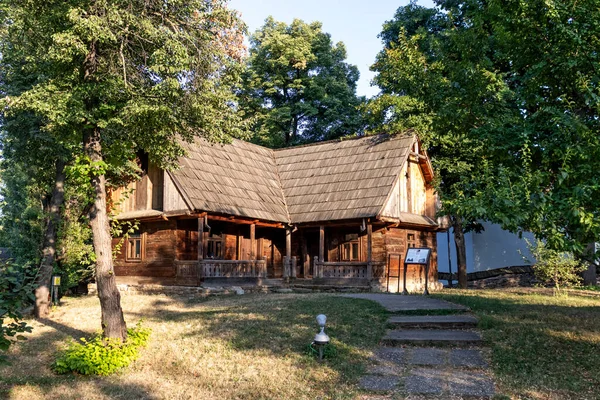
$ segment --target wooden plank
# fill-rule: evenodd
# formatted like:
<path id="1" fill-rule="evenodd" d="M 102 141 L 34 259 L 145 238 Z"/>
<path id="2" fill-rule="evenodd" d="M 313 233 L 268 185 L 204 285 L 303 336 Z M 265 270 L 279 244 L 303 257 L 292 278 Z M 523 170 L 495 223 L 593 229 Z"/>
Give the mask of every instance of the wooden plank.
<path id="1" fill-rule="evenodd" d="M 308 253 L 306 238 L 303 233 L 303 231 L 299 231 L 301 232 L 301 251 L 303 263 L 303 269 L 302 273 L 305 278 L 309 275 L 310 267 L 310 257 Z"/>
<path id="2" fill-rule="evenodd" d="M 288 260 L 291 260 L 291 234 L 292 236 L 291 228 L 289 227 L 287 228 L 286 229 L 286 257 L 288 257 Z"/>
<path id="3" fill-rule="evenodd" d="M 258 226 L 271 227 L 278 228 L 282 228 L 284 227 L 283 223 L 271 222 L 261 221 L 254 219 L 249 219 L 241 218 L 233 216 L 224 216 L 209 214 L 207 218 L 213 220 L 230 222 L 240 224 L 250 225 L 254 224 Z"/>
<path id="4" fill-rule="evenodd" d="M 197 256 L 198 260 L 202 260 L 203 258 L 204 246 L 204 220 L 201 216 L 199 219 L 198 217 L 198 252 Z"/>
<path id="5" fill-rule="evenodd" d="M 323 262 L 324 260 L 325 237 L 324 232 L 324 226 L 320 224 L 319 231 L 319 262 Z"/>
<path id="6" fill-rule="evenodd" d="M 367 279 L 371 279 L 373 275 L 372 272 L 372 225 L 370 221 L 369 221 L 367 225 Z"/>
<path id="7" fill-rule="evenodd" d="M 251 261 L 256 259 L 256 247 L 255 230 L 256 224 L 251 224 L 250 227 L 250 247 L 251 245 L 250 252 L 250 257 Z"/>
<path id="8" fill-rule="evenodd" d="M 412 205 L 412 189 L 411 168 L 411 162 L 407 161 L 406 185 L 407 207 L 407 212 L 412 213 L 413 208 Z"/>

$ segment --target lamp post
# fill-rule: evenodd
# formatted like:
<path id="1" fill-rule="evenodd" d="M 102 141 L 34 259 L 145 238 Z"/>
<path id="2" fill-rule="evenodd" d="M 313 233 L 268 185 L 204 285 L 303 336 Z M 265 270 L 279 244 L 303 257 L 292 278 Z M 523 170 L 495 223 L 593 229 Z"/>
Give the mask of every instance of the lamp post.
<path id="1" fill-rule="evenodd" d="M 318 324 L 320 328 L 320 332 L 318 332 L 315 336 L 313 343 L 318 347 L 319 351 L 319 361 L 323 361 L 323 349 L 330 341 L 329 337 L 324 331 L 325 326 L 326 322 L 326 316 L 323 314 L 319 314 L 316 318 Z"/>
<path id="2" fill-rule="evenodd" d="M 58 305 L 58 289 L 61 283 L 61 277 L 58 275 L 53 275 L 52 278 L 51 292 L 52 296 L 52 301 L 54 305 Z"/>

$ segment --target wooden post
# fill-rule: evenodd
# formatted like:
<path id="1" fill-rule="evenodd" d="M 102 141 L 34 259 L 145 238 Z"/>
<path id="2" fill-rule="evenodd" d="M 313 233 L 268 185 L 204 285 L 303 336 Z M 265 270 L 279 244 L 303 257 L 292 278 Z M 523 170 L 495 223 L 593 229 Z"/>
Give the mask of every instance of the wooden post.
<path id="1" fill-rule="evenodd" d="M 289 264 L 289 257 L 285 256 L 283 258 L 283 278 L 287 280 L 289 277 L 289 269 L 290 271 Z"/>
<path id="2" fill-rule="evenodd" d="M 255 261 L 256 257 L 256 249 L 255 230 L 256 224 L 251 224 L 250 227 L 250 247 L 251 245 L 250 254 L 250 259 Z"/>
<path id="3" fill-rule="evenodd" d="M 292 232 L 290 227 L 286 228 L 286 255 L 289 259 L 291 256 L 291 238 Z"/>
<path id="4" fill-rule="evenodd" d="M 322 276 L 322 267 L 319 261 L 317 256 L 314 256 L 314 277 L 319 278 L 323 277 Z"/>
<path id="5" fill-rule="evenodd" d="M 295 256 L 294 255 L 291 259 L 291 274 L 290 274 L 292 278 L 297 278 L 297 257 Z"/>
<path id="6" fill-rule="evenodd" d="M 372 225 L 370 221 L 369 221 L 367 225 L 367 278 L 370 282 L 373 276 L 372 265 Z"/>
<path id="7" fill-rule="evenodd" d="M 325 242 L 324 227 L 322 224 L 319 228 L 319 261 L 320 263 L 324 262 L 324 254 Z"/>
<path id="8" fill-rule="evenodd" d="M 407 290 L 407 266 L 408 266 L 404 261 L 403 263 L 404 268 L 403 275 L 403 290 L 402 294 L 404 295 L 408 295 L 409 294 Z"/>
<path id="9" fill-rule="evenodd" d="M 425 271 L 425 287 L 423 295 L 429 295 L 428 284 L 429 265 L 429 260 L 428 258 L 427 263 L 424 267 Z"/>
<path id="10" fill-rule="evenodd" d="M 202 260 L 204 256 L 203 252 L 204 250 L 204 221 L 203 217 L 199 217 L 201 218 L 198 218 L 198 241 L 197 258 L 198 260 Z"/>

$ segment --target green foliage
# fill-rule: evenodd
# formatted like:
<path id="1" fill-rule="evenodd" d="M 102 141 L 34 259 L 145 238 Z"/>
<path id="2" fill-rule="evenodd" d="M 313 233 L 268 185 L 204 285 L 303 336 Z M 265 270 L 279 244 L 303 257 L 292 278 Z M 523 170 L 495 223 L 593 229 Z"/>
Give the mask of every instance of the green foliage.
<path id="1" fill-rule="evenodd" d="M 338 352 L 336 347 L 330 343 L 323 346 L 323 359 L 331 359 L 336 357 Z M 319 358 L 319 347 L 313 343 L 306 346 L 305 352 L 308 356 Z"/>
<path id="2" fill-rule="evenodd" d="M 242 134 L 241 124 L 231 104 L 236 100 L 231 88 L 239 78 L 243 26 L 233 11 L 227 9 L 224 1 L 117 1 L 93 3 L 75 0 L 67 2 L 32 1 L 26 4 L 14 3 L 9 9 L 11 20 L 2 47 L 3 82 L 7 95 L 3 101 L 8 118 L 26 111 L 40 118 L 42 131 L 64 144 L 78 146 L 86 129 L 96 128 L 102 130 L 104 165 L 88 166 L 99 174 L 106 169 L 111 170 L 126 167 L 140 149 L 147 152 L 152 160 L 163 166 L 171 165 L 182 152 L 177 137 L 189 140 L 198 135 L 220 141 Z M 34 80 L 24 80 L 23 76 L 31 76 Z"/>
<path id="3" fill-rule="evenodd" d="M 534 244 L 527 241 L 530 252 L 536 261 L 533 267 L 534 273 L 537 279 L 546 284 L 551 284 L 557 291 L 562 288 L 580 284 L 581 278 L 579 273 L 587 269 L 586 265 L 574 257 L 572 253 L 561 252 L 550 249 L 543 241 L 539 240 Z"/>
<path id="4" fill-rule="evenodd" d="M 438 0 L 437 9 L 422 7 L 413 3 L 399 8 L 393 20 L 386 22 L 381 36 L 385 45 L 372 68 L 377 74 L 374 81 L 383 91 L 367 108 L 372 130 L 376 130 L 384 123 L 391 122 L 400 129 L 415 128 L 428 147 L 438 174 L 438 187 L 446 213 L 464 218 L 468 224 L 481 219 L 491 220 L 513 231 L 528 230 L 543 238 L 551 249 L 573 252 L 578 258 L 586 257 L 587 245 L 600 237 L 600 212 L 596 199 L 600 198 L 600 178 L 596 172 L 600 169 L 600 89 L 597 72 L 600 68 L 600 59 L 596 50 L 600 44 L 600 15 L 595 1 L 514 1 Z"/>
<path id="5" fill-rule="evenodd" d="M 6 351 L 15 340 L 26 340 L 25 336 L 19 334 L 26 332 L 31 332 L 32 328 L 22 321 L 22 311 L 34 301 L 33 293 L 34 285 L 33 287 L 34 276 L 31 275 L 31 269 L 11 263 L 0 264 L 0 364 L 6 362 L 6 356 L 2 353 Z"/>
<path id="6" fill-rule="evenodd" d="M 252 35 L 250 53 L 240 93 L 240 104 L 248 122 L 252 123 L 253 141 L 272 147 L 280 147 L 310 141 L 329 139 L 356 133 L 362 130 L 362 119 L 358 109 L 363 100 L 356 96 L 356 85 L 359 75 L 357 67 L 345 62 L 346 52 L 343 43 L 332 44 L 330 35 L 321 31 L 321 23 L 315 22 L 309 24 L 297 19 L 288 25 L 268 17 L 263 26 Z"/>
<path id="7" fill-rule="evenodd" d="M 111 233 L 112 237 L 119 237 L 121 238 L 117 244 L 113 248 L 113 258 L 117 256 L 120 252 L 125 241 L 132 234 L 138 231 L 139 227 L 139 221 L 135 220 L 131 221 L 125 221 L 111 220 Z"/>
<path id="8" fill-rule="evenodd" d="M 128 331 L 127 341 L 124 343 L 117 339 L 105 339 L 99 334 L 89 340 L 81 339 L 83 343 L 73 343 L 69 347 L 63 354 L 61 354 L 53 365 L 53 369 L 60 374 L 74 372 L 85 375 L 110 375 L 125 367 L 138 358 L 140 348 L 145 347 L 151 332 L 150 329 L 142 327 L 139 321 L 135 328 L 129 328 Z"/>

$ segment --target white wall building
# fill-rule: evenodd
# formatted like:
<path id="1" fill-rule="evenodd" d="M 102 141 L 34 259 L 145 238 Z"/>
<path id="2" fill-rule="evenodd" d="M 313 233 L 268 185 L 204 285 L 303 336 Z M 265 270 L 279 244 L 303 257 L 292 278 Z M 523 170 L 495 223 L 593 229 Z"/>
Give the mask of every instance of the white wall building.
<path id="1" fill-rule="evenodd" d="M 534 243 L 535 239 L 532 233 L 524 233 L 521 238 L 517 235 L 502 229 L 499 225 L 483 222 L 484 230 L 480 233 L 470 232 L 465 234 L 465 238 L 467 265 L 467 273 L 514 266 L 530 265 L 534 260 L 529 250 L 525 238 Z M 453 231 L 451 230 L 437 234 L 438 272 L 449 272 L 448 245 L 448 235 L 450 239 L 450 255 L 453 274 L 457 272 L 457 262 Z M 525 261 L 525 256 L 530 262 Z"/>

